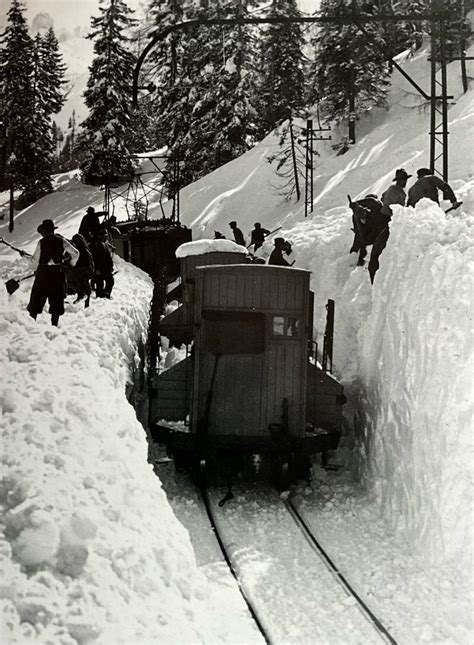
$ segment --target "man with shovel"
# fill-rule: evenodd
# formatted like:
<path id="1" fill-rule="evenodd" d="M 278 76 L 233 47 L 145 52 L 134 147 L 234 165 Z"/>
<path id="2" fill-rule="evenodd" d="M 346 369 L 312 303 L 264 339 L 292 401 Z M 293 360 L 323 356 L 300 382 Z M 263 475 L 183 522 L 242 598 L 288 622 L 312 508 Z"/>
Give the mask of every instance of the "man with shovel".
<path id="1" fill-rule="evenodd" d="M 67 263 L 74 267 L 79 257 L 79 251 L 64 238 L 54 233 L 56 227 L 51 219 L 46 219 L 38 226 L 37 230 L 43 238 L 39 241 L 31 261 L 36 272 L 29 303 L 27 309 L 31 317 L 36 320 L 37 315 L 42 312 L 47 299 L 49 303 L 49 310 L 52 325 L 57 327 L 60 315 L 64 314 L 64 302 L 66 295 L 65 267 Z"/>

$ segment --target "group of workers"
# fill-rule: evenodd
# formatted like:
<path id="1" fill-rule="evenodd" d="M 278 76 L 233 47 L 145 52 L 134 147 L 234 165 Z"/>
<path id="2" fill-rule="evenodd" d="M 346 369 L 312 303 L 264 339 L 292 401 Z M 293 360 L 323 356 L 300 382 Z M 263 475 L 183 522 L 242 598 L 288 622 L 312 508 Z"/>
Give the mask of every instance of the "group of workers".
<path id="1" fill-rule="evenodd" d="M 44 220 L 37 229 L 41 236 L 31 261 L 35 276 L 28 307 L 29 314 L 34 319 L 42 312 L 45 304 L 49 302 L 52 325 L 57 326 L 60 317 L 64 312 L 64 301 L 68 291 L 78 294 L 76 302 L 85 297 L 85 307 L 89 306 L 91 291 L 95 290 L 97 297 L 110 298 L 114 284 L 113 271 L 113 248 L 108 233 L 116 218 L 110 218 L 107 223 L 100 223 L 99 215 L 93 207 L 89 207 L 81 222 L 78 233 L 69 241 L 55 233 L 56 227 L 51 219 Z M 393 205 L 414 206 L 424 197 L 439 204 L 439 190 L 452 204 L 453 209 L 460 205 L 451 187 L 428 168 L 420 168 L 417 172 L 417 178 L 406 194 L 406 184 L 411 175 L 402 168 L 396 170 L 392 185 L 383 193 L 380 202 L 374 194 L 353 204 L 355 241 L 350 252 L 362 249 L 365 255 L 365 245 L 373 245 L 368 269 L 372 283 L 379 265 L 378 259 L 387 242 Z M 279 266 L 293 266 L 283 255 L 289 256 L 292 251 L 291 243 L 278 236 L 274 241 L 274 247 L 267 264 Z M 374 239 L 364 239 L 363 223 L 365 227 L 371 201 L 379 206 L 379 229 Z M 250 235 L 250 245 L 254 253 L 261 247 L 268 236 L 275 232 L 265 229 L 257 221 Z M 232 220 L 229 224 L 236 244 L 246 246 L 245 238 L 236 221 Z M 225 237 L 216 230 L 215 239 L 221 239 Z M 360 204 L 359 216 L 355 204 Z M 360 240 L 359 246 L 355 243 L 358 235 Z"/>
<path id="2" fill-rule="evenodd" d="M 277 231 L 270 231 L 262 227 L 260 222 L 256 222 L 253 229 L 250 234 L 250 242 L 247 246 L 241 229 L 237 225 L 237 221 L 232 221 L 228 224 L 231 229 L 236 243 L 247 248 L 253 247 L 253 254 L 264 244 L 265 238 Z M 294 262 L 288 262 L 284 255 L 290 255 L 292 252 L 292 247 L 290 242 L 281 237 L 274 238 L 274 248 L 267 262 L 269 265 L 286 266 L 292 266 Z M 224 235 L 218 231 L 215 231 L 215 239 L 225 239 Z"/>
<path id="3" fill-rule="evenodd" d="M 106 223 L 100 223 L 99 215 L 93 207 L 88 207 L 86 214 L 82 220 L 78 231 L 70 241 L 55 232 L 57 228 L 52 219 L 46 219 L 38 226 L 37 231 L 41 236 L 31 260 L 35 276 L 27 309 L 31 317 L 36 320 L 38 314 L 42 313 L 44 306 L 48 300 L 52 326 L 57 326 L 60 316 L 64 314 L 64 302 L 68 292 L 78 294 L 75 303 L 85 297 L 85 307 L 89 306 L 92 289 L 98 298 L 110 298 L 114 284 L 113 271 L 113 247 L 110 241 L 109 232 L 112 218 Z"/>
<path id="4" fill-rule="evenodd" d="M 443 198 L 450 201 L 453 206 L 449 210 L 458 208 L 461 203 L 457 199 L 451 186 L 433 173 L 430 168 L 421 168 L 417 170 L 417 178 L 406 194 L 406 187 L 408 179 L 412 176 L 404 168 L 396 170 L 392 185 L 383 193 L 380 200 L 374 195 L 368 195 L 352 205 L 355 237 L 351 252 L 361 250 L 359 257 L 359 264 L 364 264 L 365 246 L 373 244 L 368 267 L 371 283 L 379 267 L 379 257 L 386 245 L 389 235 L 389 224 L 393 214 L 392 206 L 397 205 L 414 207 L 421 199 L 426 198 L 439 204 L 439 193 L 443 193 Z M 374 228 L 376 234 L 372 239 Z M 356 206 L 359 205 L 359 215 Z"/>

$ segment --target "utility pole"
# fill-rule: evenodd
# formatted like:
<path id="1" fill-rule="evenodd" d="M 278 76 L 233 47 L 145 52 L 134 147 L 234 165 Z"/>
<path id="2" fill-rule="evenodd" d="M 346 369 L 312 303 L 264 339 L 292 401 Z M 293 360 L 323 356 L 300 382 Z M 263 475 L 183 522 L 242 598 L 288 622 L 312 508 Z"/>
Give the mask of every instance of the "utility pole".
<path id="1" fill-rule="evenodd" d="M 294 177 L 295 181 L 295 185 L 297 201 L 299 201 L 301 195 L 299 183 L 296 155 L 294 135 L 293 124 L 292 118 L 290 116 L 289 125 L 290 137 L 292 157 Z"/>
<path id="2" fill-rule="evenodd" d="M 326 136 L 318 133 L 331 132 L 331 129 L 323 127 L 319 121 L 319 114 L 318 117 L 318 129 L 314 128 L 312 119 L 307 120 L 306 128 L 302 131 L 305 135 L 305 141 L 299 141 L 305 148 L 305 217 L 308 217 L 309 213 L 313 212 L 314 190 L 314 154 L 315 154 L 313 142 L 317 140 L 331 140 L 331 135 Z"/>

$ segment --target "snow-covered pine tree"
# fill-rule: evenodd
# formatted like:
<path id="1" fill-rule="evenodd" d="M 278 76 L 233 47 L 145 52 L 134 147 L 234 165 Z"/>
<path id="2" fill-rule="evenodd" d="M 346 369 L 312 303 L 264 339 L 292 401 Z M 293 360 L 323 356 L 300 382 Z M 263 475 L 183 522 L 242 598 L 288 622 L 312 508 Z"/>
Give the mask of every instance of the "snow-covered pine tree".
<path id="1" fill-rule="evenodd" d="M 264 136 L 280 123 L 292 115 L 297 116 L 304 106 L 305 88 L 304 59 L 303 51 L 304 39 L 301 23 L 277 23 L 269 25 L 261 34 L 260 58 L 259 109 L 258 130 L 260 138 Z M 273 0 L 267 17 L 274 18 L 298 18 L 302 16 L 295 0 Z"/>
<path id="2" fill-rule="evenodd" d="M 64 93 L 61 88 L 65 83 L 65 78 L 66 66 L 63 61 L 59 48 L 58 42 L 53 28 L 50 28 L 42 39 L 40 54 L 41 62 L 40 71 L 41 77 L 40 81 L 46 109 L 48 116 L 58 113 L 64 105 L 65 99 Z"/>
<path id="3" fill-rule="evenodd" d="M 129 156 L 129 146 L 133 139 L 130 124 L 132 77 L 136 59 L 128 47 L 130 30 L 136 22 L 132 17 L 133 12 L 123 0 L 100 0 L 100 15 L 91 19 L 91 31 L 87 37 L 94 40 L 94 59 L 89 69 L 90 73 L 86 90 L 84 94 L 85 102 L 90 111 L 88 117 L 81 123 L 83 130 L 78 141 L 80 152 L 85 156 L 81 166 L 86 182 L 108 182 L 120 176 L 128 176 L 132 169 Z"/>
<path id="4" fill-rule="evenodd" d="M 1 38 L 0 61 L 0 101 L 2 126 L 0 130 L 2 157 L 0 161 L 0 184 L 3 189 L 8 187 L 12 190 L 24 187 L 24 179 L 28 172 L 32 146 L 31 112 L 33 101 L 33 55 L 34 43 L 28 32 L 24 14 L 25 6 L 18 0 L 13 0 L 7 15 L 7 24 Z M 14 223 L 10 221 L 11 231 Z"/>
<path id="5" fill-rule="evenodd" d="M 55 113 L 59 112 L 64 102 L 64 97 L 61 87 L 64 83 L 65 65 L 63 64 L 54 30 L 50 28 L 43 38 L 38 32 L 34 41 L 33 64 L 33 94 L 34 98 L 33 109 L 31 113 L 31 126 L 33 133 L 33 141 L 28 172 L 25 178 L 25 193 L 24 198 L 27 203 L 31 202 L 52 191 L 51 177 L 53 169 L 55 150 L 51 117 Z"/>
<path id="6" fill-rule="evenodd" d="M 37 32 L 34 42 L 33 55 L 33 101 L 31 105 L 30 127 L 32 134 L 32 145 L 30 150 L 28 167 L 24 179 L 25 188 L 21 205 L 31 203 L 44 195 L 52 191 L 52 184 L 51 179 L 54 150 L 54 145 L 51 126 L 48 111 L 48 88 L 44 81 L 42 66 L 42 36 Z"/>
<path id="7" fill-rule="evenodd" d="M 177 75 L 167 95 L 168 104 L 164 105 L 161 116 L 163 131 L 167 133 L 166 141 L 174 158 L 180 158 L 181 181 L 185 184 L 200 177 L 239 155 L 250 147 L 254 138 L 256 114 L 250 100 L 256 93 L 252 88 L 254 81 L 254 63 L 251 52 L 252 46 L 248 28 L 243 26 L 201 26 L 183 31 L 178 48 Z M 227 0 L 206 0 L 200 3 L 189 3 L 184 14 L 185 19 L 205 19 L 211 17 L 234 17 L 237 12 L 245 13 L 252 3 L 245 0 L 231 2 Z"/>
<path id="8" fill-rule="evenodd" d="M 255 84 L 256 80 L 254 45 L 249 26 L 242 25 L 220 27 L 216 30 L 215 51 L 209 52 L 211 56 L 202 69 L 203 81 L 200 94 L 192 112 L 192 125 L 183 141 L 184 153 L 183 158 L 187 166 L 194 166 L 194 179 L 208 173 L 247 151 L 255 141 L 257 112 L 253 104 L 257 96 Z M 213 7 L 220 18 L 233 18 L 247 13 L 250 3 L 245 0 L 221 2 Z"/>
<path id="9" fill-rule="evenodd" d="M 329 22 L 320 24 L 312 40 L 314 51 L 314 57 L 309 76 L 309 101 L 313 103 L 320 101 L 321 110 L 324 116 L 332 121 L 348 123 L 348 143 L 355 143 L 355 123 L 360 114 L 375 106 L 385 106 L 389 82 L 388 78 L 389 72 L 385 52 L 386 44 L 376 23 L 368 23 L 364 26 L 371 40 L 352 23 L 346 24 Z M 351 4 L 343 4 L 338 0 L 321 0 L 321 15 L 351 18 Z"/>

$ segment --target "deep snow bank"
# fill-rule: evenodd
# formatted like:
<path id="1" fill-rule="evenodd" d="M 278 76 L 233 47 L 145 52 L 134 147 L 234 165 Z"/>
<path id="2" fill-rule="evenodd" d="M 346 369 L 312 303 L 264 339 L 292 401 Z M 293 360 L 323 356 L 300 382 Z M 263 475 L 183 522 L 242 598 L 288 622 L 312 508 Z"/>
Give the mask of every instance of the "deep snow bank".
<path id="1" fill-rule="evenodd" d="M 0 291 L 0 321 L 2 389 L 2 481 L 0 492 L 2 515 L 0 542 L 0 594 L 3 610 L 4 642 L 123 643 L 217 642 L 220 628 L 210 619 L 209 588 L 203 576 L 198 572 L 187 533 L 176 520 L 147 459 L 146 436 L 125 396 L 125 386 L 137 354 L 137 347 L 146 330 L 152 286 L 147 276 L 133 267 L 117 260 L 119 272 L 112 300 L 92 300 L 90 309 L 69 305 L 58 329 L 51 327 L 49 314 L 41 316 L 35 324 L 24 312 L 29 289 L 24 286 L 10 298 L 3 287 Z M 3 272 L 3 277 L 20 274 L 25 261 L 18 260 Z"/>
<path id="2" fill-rule="evenodd" d="M 343 209 L 332 209 L 327 218 L 298 225 L 288 233 L 298 249 L 298 264 L 312 271 L 312 285 L 316 294 L 316 325 L 319 339 L 324 328 L 325 304 L 328 297 L 336 299 L 335 367 L 344 382 L 352 403 L 345 409 L 354 422 L 360 459 L 366 479 L 394 527 L 403 530 L 415 547 L 432 562 L 450 559 L 460 575 L 471 576 L 473 538 L 471 465 L 473 460 L 472 427 L 473 356 L 472 319 L 472 280 L 474 256 L 473 217 L 464 213 L 446 214 L 432 202 L 423 199 L 415 209 L 397 207 L 391 226 L 391 234 L 372 288 L 366 267 L 355 267 L 355 255 L 348 256 L 351 238 L 349 214 Z M 461 191 L 467 210 L 471 211 L 474 201 L 474 187 L 466 183 Z"/>

